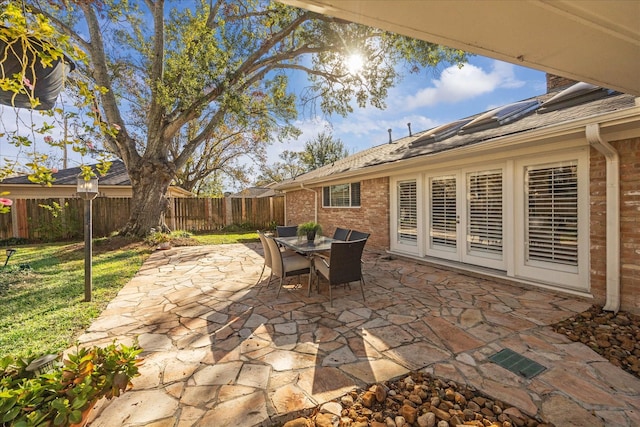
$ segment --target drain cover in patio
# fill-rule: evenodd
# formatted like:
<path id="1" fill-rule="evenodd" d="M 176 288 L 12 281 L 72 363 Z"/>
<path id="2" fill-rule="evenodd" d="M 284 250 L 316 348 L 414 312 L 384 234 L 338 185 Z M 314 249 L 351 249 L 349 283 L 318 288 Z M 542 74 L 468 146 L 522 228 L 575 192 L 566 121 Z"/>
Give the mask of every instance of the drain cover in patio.
<path id="1" fill-rule="evenodd" d="M 546 368 L 536 362 L 509 349 L 504 349 L 499 352 L 489 357 L 489 360 L 508 370 L 528 379 L 532 378 L 544 371 Z"/>

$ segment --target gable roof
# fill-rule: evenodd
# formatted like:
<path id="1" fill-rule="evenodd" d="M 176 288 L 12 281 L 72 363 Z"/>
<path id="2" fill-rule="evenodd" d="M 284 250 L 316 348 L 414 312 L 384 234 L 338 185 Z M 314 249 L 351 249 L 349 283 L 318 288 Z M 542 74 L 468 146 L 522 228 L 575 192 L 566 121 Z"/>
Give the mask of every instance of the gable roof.
<path id="1" fill-rule="evenodd" d="M 120 159 L 113 161 L 109 170 L 105 176 L 99 176 L 99 185 L 131 186 L 131 182 L 124 164 Z M 54 181 L 53 185 L 77 185 L 77 178 L 81 171 L 81 167 L 74 167 L 61 170 L 52 174 Z M 23 175 L 4 179 L 1 184 L 35 184 L 28 179 L 28 175 Z M 91 165 L 94 170 L 97 165 Z"/>
<path id="2" fill-rule="evenodd" d="M 570 104 L 566 108 L 540 113 L 531 108 L 512 120 L 507 120 L 494 126 L 487 125 L 484 119 L 500 108 L 472 116 L 425 131 L 414 134 L 383 145 L 379 145 L 362 151 L 292 179 L 280 183 L 274 188 L 282 190 L 298 188 L 303 184 L 339 179 L 340 175 L 366 173 L 370 168 L 418 157 L 424 157 L 459 148 L 488 142 L 507 137 L 555 126 L 630 108 L 635 106 L 635 96 L 616 93 L 611 92 L 598 99 L 576 104 Z M 559 94 L 559 92 L 551 92 L 513 104 L 525 103 L 530 106 L 535 102 L 537 107 L 545 105 L 544 102 Z M 472 128 L 467 131 L 461 129 L 480 117 L 483 125 L 476 130 Z M 521 111 L 517 107 L 513 111 Z"/>

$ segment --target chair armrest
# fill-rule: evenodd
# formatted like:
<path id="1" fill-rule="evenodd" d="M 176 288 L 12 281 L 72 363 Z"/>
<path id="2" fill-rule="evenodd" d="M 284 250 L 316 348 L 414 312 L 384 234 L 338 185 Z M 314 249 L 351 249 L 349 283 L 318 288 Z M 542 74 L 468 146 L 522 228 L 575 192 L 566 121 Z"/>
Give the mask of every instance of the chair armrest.
<path id="1" fill-rule="evenodd" d="M 315 255 L 314 253 L 314 262 L 316 262 L 316 260 L 319 260 L 323 262 L 328 269 L 330 265 L 328 261 L 330 261 L 330 258 L 326 255 L 316 253 Z"/>

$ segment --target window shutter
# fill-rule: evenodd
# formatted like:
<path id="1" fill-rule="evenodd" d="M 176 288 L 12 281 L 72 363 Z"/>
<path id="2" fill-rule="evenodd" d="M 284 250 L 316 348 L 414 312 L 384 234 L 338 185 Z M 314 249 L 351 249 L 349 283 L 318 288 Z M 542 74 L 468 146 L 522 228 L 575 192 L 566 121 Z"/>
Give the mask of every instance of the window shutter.
<path id="1" fill-rule="evenodd" d="M 550 167 L 528 167 L 526 175 L 527 207 L 527 256 L 526 261 L 541 261 L 551 263 L 578 266 L 578 198 L 577 163 L 573 163 Z"/>
<path id="2" fill-rule="evenodd" d="M 360 206 L 361 202 L 360 193 L 360 184 L 359 182 L 357 183 L 352 183 L 351 186 L 351 206 L 357 207 Z"/>
<path id="3" fill-rule="evenodd" d="M 431 224 L 430 237 L 432 246 L 443 246 L 449 248 L 456 248 L 456 242 L 457 238 L 456 231 L 457 216 L 456 195 L 456 180 L 455 176 L 446 176 L 444 177 L 432 178 L 430 183 L 431 201 Z"/>
<path id="4" fill-rule="evenodd" d="M 330 195 L 330 187 L 323 187 L 323 207 L 329 207 L 331 206 Z"/>
<path id="5" fill-rule="evenodd" d="M 467 249 L 469 253 L 490 254 L 502 257 L 503 243 L 502 227 L 503 223 L 502 182 L 502 171 L 484 171 L 467 174 L 468 203 L 467 234 Z"/>
<path id="6" fill-rule="evenodd" d="M 413 181 L 407 181 L 399 182 L 397 191 L 398 197 L 398 221 L 397 225 L 398 241 L 404 244 L 417 245 L 417 185 L 415 180 Z"/>

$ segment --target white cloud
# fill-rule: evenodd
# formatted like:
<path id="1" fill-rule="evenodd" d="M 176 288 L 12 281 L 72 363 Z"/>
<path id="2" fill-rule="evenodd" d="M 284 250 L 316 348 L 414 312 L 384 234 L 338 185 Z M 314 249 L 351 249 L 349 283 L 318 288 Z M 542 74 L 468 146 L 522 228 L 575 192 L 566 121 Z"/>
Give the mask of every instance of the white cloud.
<path id="1" fill-rule="evenodd" d="M 443 103 L 452 104 L 471 99 L 484 94 L 490 93 L 499 88 L 511 89 L 521 87 L 526 83 L 515 78 L 515 65 L 493 60 L 491 71 L 488 72 L 477 66 L 468 64 L 461 68 L 454 66 L 449 67 L 442 72 L 440 79 L 433 81 L 433 87 L 424 88 L 399 100 L 398 106 L 409 111 L 418 108 L 437 105 Z"/>

